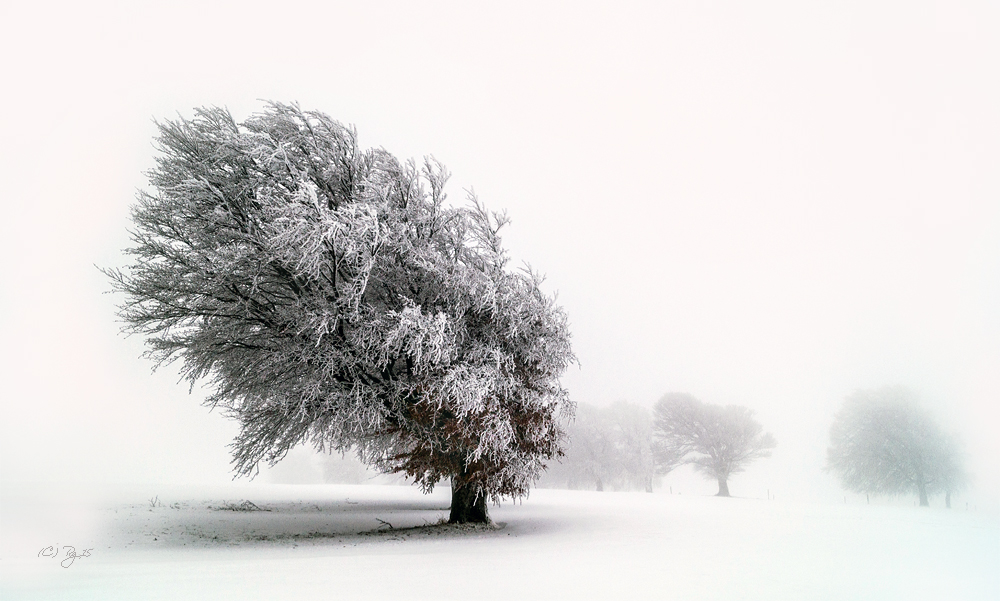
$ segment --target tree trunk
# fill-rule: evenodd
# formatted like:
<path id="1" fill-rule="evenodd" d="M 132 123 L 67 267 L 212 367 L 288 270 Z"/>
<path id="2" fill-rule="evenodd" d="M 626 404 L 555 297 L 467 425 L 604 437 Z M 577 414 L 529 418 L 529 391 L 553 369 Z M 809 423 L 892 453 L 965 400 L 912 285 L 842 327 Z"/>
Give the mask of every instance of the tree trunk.
<path id="1" fill-rule="evenodd" d="M 925 507 L 923 506 L 929 507 L 928 495 L 927 494 L 926 485 L 922 482 L 918 483 L 919 501 L 920 506 Z"/>
<path id="2" fill-rule="evenodd" d="M 466 523 L 489 523 L 485 494 L 477 493 L 475 486 L 468 482 L 469 473 L 464 471 L 461 475 L 452 478 L 452 499 L 449 523 L 455 524 Z"/>
<path id="3" fill-rule="evenodd" d="M 946 491 L 946 495 L 945 500 L 946 504 L 946 508 L 950 509 L 951 507 L 951 495 L 950 491 Z"/>
<path id="4" fill-rule="evenodd" d="M 648 477 L 646 478 L 645 487 L 645 492 L 648 493 L 652 493 L 653 491 L 652 477 Z"/>
<path id="5" fill-rule="evenodd" d="M 716 496 L 725 497 L 729 497 L 730 495 L 728 487 L 727 480 L 723 478 L 718 478 L 719 490 Z"/>
<path id="6" fill-rule="evenodd" d="M 601 479 L 602 478 L 597 477 L 595 478 L 596 484 L 596 491 L 604 492 L 603 491 L 603 483 Z"/>

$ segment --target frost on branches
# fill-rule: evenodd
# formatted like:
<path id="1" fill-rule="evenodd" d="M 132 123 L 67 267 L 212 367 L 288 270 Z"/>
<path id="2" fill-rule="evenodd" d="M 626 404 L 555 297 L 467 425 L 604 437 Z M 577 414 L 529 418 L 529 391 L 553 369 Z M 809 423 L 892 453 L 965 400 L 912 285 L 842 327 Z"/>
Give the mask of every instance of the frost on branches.
<path id="1" fill-rule="evenodd" d="M 921 506 L 929 506 L 928 495 L 943 492 L 946 496 L 946 505 L 950 508 L 951 494 L 963 488 L 968 481 L 956 438 L 945 433 L 926 411 L 920 408 L 913 393 L 902 387 L 888 387 L 879 389 L 859 391 L 847 398 L 831 425 L 827 469 L 838 475 L 845 489 L 857 492 L 888 495 L 917 494 Z"/>
<path id="2" fill-rule="evenodd" d="M 132 263 L 123 270 L 107 272 L 126 300 L 119 310 L 127 332 L 143 334 L 156 365 L 180 359 L 183 377 L 191 383 L 206 381 L 213 392 L 206 402 L 238 420 L 241 430 L 233 445 L 235 470 L 241 474 L 254 473 L 260 461 L 277 462 L 294 446 L 305 441 L 326 452 L 355 450 L 362 460 L 388 472 L 405 472 L 428 491 L 444 478 L 453 480 L 452 522 L 488 521 L 486 501 L 525 494 L 548 460 L 560 455 L 563 434 L 557 417 L 574 409 L 558 379 L 573 359 L 565 312 L 540 290 L 540 277 L 529 270 L 509 271 L 498 233 L 507 217 L 486 211 L 471 193 L 466 209 L 445 205 L 446 170 L 434 160 L 402 163 L 382 149 L 359 151 L 355 132 L 322 114 L 275 102 L 240 125 L 220 108 L 199 109 L 194 118 L 160 123 L 158 165 L 149 173 L 154 194 L 140 192 L 134 212 Z"/>

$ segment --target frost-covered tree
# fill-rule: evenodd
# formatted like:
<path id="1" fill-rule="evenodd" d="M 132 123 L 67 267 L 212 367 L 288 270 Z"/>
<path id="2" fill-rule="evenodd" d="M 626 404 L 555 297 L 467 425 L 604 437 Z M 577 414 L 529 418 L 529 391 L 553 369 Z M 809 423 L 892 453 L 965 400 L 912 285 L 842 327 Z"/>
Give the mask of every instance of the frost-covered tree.
<path id="1" fill-rule="evenodd" d="M 690 395 L 682 393 L 668 393 L 655 404 L 653 414 L 654 443 L 653 450 L 657 465 L 661 473 L 666 473 L 683 464 L 691 464 L 700 473 L 717 480 L 719 487 L 718 496 L 729 496 L 728 480 L 731 475 L 742 472 L 749 463 L 759 458 L 768 457 L 776 444 L 772 435 L 764 432 L 761 424 L 754 419 L 752 410 L 737 405 L 721 406 L 704 403 Z"/>
<path id="2" fill-rule="evenodd" d="M 607 487 L 616 490 L 643 490 L 651 492 L 656 477 L 651 448 L 652 436 L 651 416 L 647 408 L 620 400 L 607 407 L 599 407 L 583 404 L 578 405 L 575 418 L 568 428 L 569 440 L 565 456 L 550 468 L 542 483 L 565 485 L 571 488 L 592 488 L 602 492 Z"/>
<path id="3" fill-rule="evenodd" d="M 446 170 L 431 158 L 422 165 L 399 161 L 383 149 L 360 150 L 355 132 L 321 113 L 301 111 L 297 106 L 273 103 L 240 124 L 223 108 L 202 108 L 193 117 L 160 123 L 157 164 L 149 174 L 152 192 L 140 192 L 133 213 L 131 265 L 107 272 L 125 299 L 118 312 L 127 332 L 145 335 L 150 357 L 159 365 L 180 360 L 182 376 L 193 385 L 201 380 L 212 392 L 205 402 L 239 421 L 240 432 L 233 444 L 235 471 L 252 475 L 261 461 L 273 464 L 302 441 L 328 452 L 355 452 L 363 462 L 386 472 L 406 473 L 427 491 L 446 478 L 452 483 L 451 522 L 488 521 L 486 501 L 525 494 L 548 460 L 560 455 L 563 432 L 555 415 L 573 408 L 558 379 L 573 358 L 565 313 L 540 288 L 541 278 L 529 269 L 510 270 L 499 234 L 507 216 L 486 211 L 470 192 L 468 207 L 456 208 L 445 203 Z"/>
<path id="4" fill-rule="evenodd" d="M 921 506 L 929 506 L 929 494 L 944 492 L 947 504 L 950 508 L 950 495 L 965 486 L 967 478 L 962 462 L 957 440 L 944 432 L 928 412 L 920 407 L 914 394 L 903 387 L 887 387 L 878 389 L 858 391 L 848 397 L 834 419 L 830 432 L 830 443 L 827 456 L 827 469 L 837 475 L 846 489 L 856 492 L 893 495 L 917 494 Z"/>

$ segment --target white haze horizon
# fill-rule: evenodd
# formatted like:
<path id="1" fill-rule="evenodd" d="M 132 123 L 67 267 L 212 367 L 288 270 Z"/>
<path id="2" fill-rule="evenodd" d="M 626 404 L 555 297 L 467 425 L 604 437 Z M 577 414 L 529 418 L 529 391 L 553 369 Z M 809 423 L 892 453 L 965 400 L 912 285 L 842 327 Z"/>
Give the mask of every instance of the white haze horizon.
<path id="1" fill-rule="evenodd" d="M 963 441 L 975 482 L 963 497 L 995 510 L 1000 502 L 997 401 L 1000 396 L 1000 51 L 998 7 L 987 3 L 854 3 L 826 6 L 779 3 L 506 4 L 495 9 L 456 4 L 292 4 L 251 3 L 16 6 L 0 8 L 4 60 L 0 160 L 5 188 L 1 301 L 3 408 L 0 474 L 4 481 L 226 483 L 235 424 L 199 405 L 204 395 L 178 382 L 176 365 L 151 373 L 139 337 L 121 337 L 109 283 L 96 267 L 124 267 L 130 206 L 154 160 L 155 123 L 203 106 L 227 106 L 240 122 L 269 100 L 298 103 L 356 127 L 362 148 L 383 147 L 402 159 L 433 155 L 450 169 L 449 200 L 464 204 L 466 188 L 513 220 L 504 237 L 515 267 L 524 260 L 547 277 L 544 287 L 568 311 L 578 363 L 562 379 L 575 402 L 604 405 L 623 400 L 650 407 L 666 392 L 688 392 L 708 403 L 747 405 L 778 442 L 775 453 L 735 479 L 734 491 L 780 490 L 785 498 L 836 501 L 840 487 L 822 468 L 832 415 L 853 390 L 906 385 Z"/>

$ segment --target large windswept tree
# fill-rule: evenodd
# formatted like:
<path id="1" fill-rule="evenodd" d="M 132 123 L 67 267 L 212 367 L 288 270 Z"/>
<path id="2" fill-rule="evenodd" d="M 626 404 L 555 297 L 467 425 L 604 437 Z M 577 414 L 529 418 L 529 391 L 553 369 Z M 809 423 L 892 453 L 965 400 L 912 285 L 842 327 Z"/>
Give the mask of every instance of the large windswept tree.
<path id="1" fill-rule="evenodd" d="M 768 457 L 776 444 L 772 435 L 764 432 L 761 424 L 754 419 L 752 410 L 737 405 L 721 406 L 704 403 L 685 393 L 669 393 L 657 402 L 653 411 L 653 452 L 659 470 L 665 474 L 681 464 L 692 464 L 697 471 L 717 480 L 719 487 L 718 496 L 729 496 L 728 480 L 731 475 L 742 472 L 749 463 L 759 458 Z"/>
<path id="2" fill-rule="evenodd" d="M 951 494 L 964 486 L 967 480 L 956 438 L 944 432 L 928 412 L 920 408 L 913 392 L 901 387 L 887 387 L 879 389 L 858 391 L 847 398 L 831 425 L 827 469 L 838 475 L 845 489 L 863 493 L 895 495 L 916 494 L 921 506 L 929 506 L 929 494 L 941 492 L 946 494 L 946 505 L 950 507 Z"/>
<path id="3" fill-rule="evenodd" d="M 355 132 L 319 112 L 304 112 L 296 106 L 275 103 L 240 124 L 223 108 L 200 108 L 194 117 L 160 123 L 158 164 L 149 174 L 152 192 L 140 192 L 133 214 L 132 264 L 108 273 L 125 299 L 119 313 L 128 332 L 145 335 L 151 358 L 158 364 L 179 360 L 184 379 L 209 384 L 208 406 L 221 408 L 242 427 L 233 445 L 236 472 L 253 474 L 260 461 L 277 462 L 293 447 L 304 442 L 331 453 L 354 450 L 363 461 L 387 472 L 403 472 L 428 491 L 443 479 L 452 479 L 451 522 L 488 521 L 486 501 L 525 494 L 548 460 L 561 454 L 562 433 L 557 414 L 572 414 L 572 405 L 558 379 L 573 359 L 565 313 L 540 290 L 540 278 L 529 270 L 510 270 L 498 233 L 507 217 L 486 211 L 472 195 L 465 209 L 445 205 L 446 170 L 433 160 L 402 163 L 382 149 L 359 150 Z"/>

